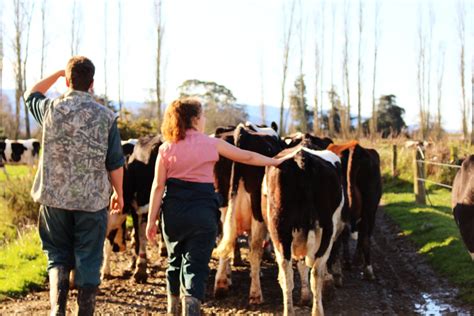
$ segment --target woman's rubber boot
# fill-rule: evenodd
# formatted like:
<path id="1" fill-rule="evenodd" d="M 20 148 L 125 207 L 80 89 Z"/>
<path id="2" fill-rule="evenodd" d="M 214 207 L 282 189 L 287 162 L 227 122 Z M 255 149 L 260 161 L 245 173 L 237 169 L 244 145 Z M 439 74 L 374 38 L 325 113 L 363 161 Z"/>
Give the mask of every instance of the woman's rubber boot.
<path id="1" fill-rule="evenodd" d="M 88 287 L 86 288 L 78 288 L 77 305 L 76 315 L 79 316 L 90 316 L 94 315 L 96 301 L 97 287 Z"/>
<path id="2" fill-rule="evenodd" d="M 69 274 L 70 270 L 64 266 L 58 266 L 51 268 L 48 272 L 49 276 L 50 290 L 50 298 L 51 310 L 50 315 L 65 315 L 69 288 Z"/>
<path id="3" fill-rule="evenodd" d="M 185 316 L 199 316 L 200 314 L 201 301 L 191 296 L 184 296 L 182 300 L 182 315 Z"/>
<path id="4" fill-rule="evenodd" d="M 167 315 L 179 316 L 180 314 L 179 297 L 176 295 L 174 295 L 168 294 L 167 299 Z"/>

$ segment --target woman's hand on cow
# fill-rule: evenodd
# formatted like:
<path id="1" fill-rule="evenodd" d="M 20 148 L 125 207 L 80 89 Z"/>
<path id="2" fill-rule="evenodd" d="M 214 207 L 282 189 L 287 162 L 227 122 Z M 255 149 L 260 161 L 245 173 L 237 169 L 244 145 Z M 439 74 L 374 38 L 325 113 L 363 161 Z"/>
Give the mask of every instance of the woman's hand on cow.
<path id="1" fill-rule="evenodd" d="M 282 157 L 274 158 L 272 159 L 275 160 L 275 164 L 273 164 L 273 166 L 277 166 L 284 162 L 285 161 L 294 157 L 295 154 L 293 153 L 291 153 L 287 155 Z"/>
<path id="2" fill-rule="evenodd" d="M 157 227 L 156 220 L 152 220 L 151 222 L 150 219 L 147 223 L 146 230 L 146 236 L 149 241 L 154 241 L 155 238 L 157 233 Z"/>
<path id="3" fill-rule="evenodd" d="M 118 214 L 122 212 L 124 205 L 124 203 L 123 196 L 117 194 L 114 189 L 110 202 L 110 213 L 113 214 Z"/>

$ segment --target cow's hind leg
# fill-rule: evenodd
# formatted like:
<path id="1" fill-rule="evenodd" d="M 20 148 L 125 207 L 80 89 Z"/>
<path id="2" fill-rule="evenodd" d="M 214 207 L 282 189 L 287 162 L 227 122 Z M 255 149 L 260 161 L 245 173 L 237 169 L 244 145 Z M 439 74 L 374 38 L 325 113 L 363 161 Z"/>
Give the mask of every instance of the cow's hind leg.
<path id="1" fill-rule="evenodd" d="M 282 290 L 283 298 L 283 315 L 286 316 L 290 315 L 294 315 L 293 298 L 292 294 L 294 286 L 293 271 L 291 256 L 291 250 L 292 236 L 291 232 L 286 231 L 282 233 L 276 234 L 275 231 L 272 235 L 272 240 L 274 243 L 274 247 L 276 259 L 279 268 L 278 279 L 280 285 Z M 280 239 L 278 235 L 283 236 L 281 243 L 277 242 L 282 239 Z"/>
<path id="2" fill-rule="evenodd" d="M 109 240 L 105 240 L 104 245 L 104 258 L 101 271 L 101 279 L 105 279 L 110 278 L 111 274 L 110 273 L 110 256 L 112 251 L 112 247 Z"/>
<path id="3" fill-rule="evenodd" d="M 215 278 L 214 291 L 214 295 L 217 300 L 226 296 L 232 283 L 231 279 L 231 275 L 230 258 L 219 258 L 219 262 Z"/>
<path id="4" fill-rule="evenodd" d="M 304 259 L 298 261 L 297 264 L 298 271 L 300 276 L 301 284 L 301 291 L 300 304 L 303 305 L 309 305 L 311 301 L 311 294 L 309 284 L 309 269 L 305 263 Z"/>
<path id="5" fill-rule="evenodd" d="M 136 282 L 141 283 L 145 283 L 147 280 L 147 268 L 146 247 L 147 243 L 146 234 L 146 214 L 138 214 L 138 218 L 139 228 L 138 232 L 139 246 L 139 251 L 135 270 L 133 276 Z"/>
<path id="6" fill-rule="evenodd" d="M 375 280 L 375 277 L 371 263 L 370 251 L 371 225 L 373 226 L 373 219 L 375 219 L 375 214 L 365 214 L 369 216 L 367 216 L 362 220 L 361 225 L 361 233 L 359 238 L 360 246 L 358 245 L 363 256 L 364 270 L 364 275 L 366 279 L 371 280 Z"/>
<path id="7" fill-rule="evenodd" d="M 254 219 L 252 219 L 251 230 L 250 247 L 249 262 L 250 260 L 251 272 L 250 274 L 251 278 L 251 282 L 249 298 L 249 304 L 261 304 L 263 300 L 260 281 L 260 271 L 261 263 L 263 252 L 263 243 L 265 239 L 266 233 L 266 229 L 265 224 Z"/>

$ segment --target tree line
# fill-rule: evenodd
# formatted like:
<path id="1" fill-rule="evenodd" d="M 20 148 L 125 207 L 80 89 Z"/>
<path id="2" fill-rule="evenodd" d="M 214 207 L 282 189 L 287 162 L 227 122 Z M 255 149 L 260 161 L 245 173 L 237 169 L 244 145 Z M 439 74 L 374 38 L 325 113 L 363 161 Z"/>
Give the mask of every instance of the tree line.
<path id="1" fill-rule="evenodd" d="M 368 15 L 366 2 L 344 0 L 340 13 L 334 1 L 320 1 L 318 11 L 308 18 L 304 16 L 303 0 L 284 1 L 283 13 L 285 25 L 282 34 L 282 53 L 279 126 L 283 132 L 303 131 L 332 136 L 353 137 L 398 135 L 405 126 L 403 119 L 404 109 L 397 104 L 395 95 L 376 96 L 378 73 L 378 63 L 383 21 L 381 1 L 375 0 L 372 13 Z M 443 103 L 445 48 L 442 43 L 434 43 L 433 32 L 436 20 L 432 2 L 419 4 L 416 37 L 416 72 L 419 115 L 418 137 L 425 139 L 429 137 L 441 138 L 443 134 L 441 108 Z M 28 73 L 27 64 L 30 53 L 30 32 L 34 12 L 39 10 L 41 21 L 40 73 L 42 77 L 47 59 L 48 29 L 46 13 L 51 3 L 47 0 L 11 0 L 11 13 L 14 33 L 8 40 L 14 52 L 15 98 L 13 107 L 2 94 L 0 98 L 0 132 L 16 139 L 21 135 L 20 116 Z M 217 124 L 232 124 L 246 117 L 245 107 L 237 103 L 231 91 L 219 84 L 192 79 L 184 82 L 179 88 L 182 96 L 199 96 L 205 105 L 209 116 L 213 116 L 209 126 Z M 159 129 L 163 113 L 164 93 L 164 75 L 163 46 L 165 38 L 165 13 L 163 9 L 163 0 L 152 0 L 156 41 L 155 62 L 155 84 L 145 112 L 156 121 L 155 127 Z M 468 73 L 466 67 L 466 41 L 469 34 L 466 30 L 466 0 L 456 0 L 456 25 L 458 44 L 461 125 L 464 137 L 474 142 L 474 133 L 469 134 L 469 111 L 471 111 L 471 132 L 474 125 L 474 103 L 469 104 L 466 88 Z M 110 5 L 116 5 L 118 14 L 116 29 L 117 54 L 118 112 L 123 113 L 123 81 L 121 72 L 122 24 L 122 12 L 121 1 L 113 2 L 104 1 L 104 56 L 103 65 L 106 70 L 112 66 L 108 62 L 107 39 L 109 35 L 107 15 Z M 70 51 L 73 56 L 81 50 L 83 14 L 80 1 L 71 0 Z M 306 33 L 308 22 L 315 25 L 310 38 L 314 45 L 314 65 L 313 74 L 304 74 L 304 52 L 308 44 Z M 363 94 L 371 94 L 371 117 L 363 120 L 361 113 Z M 2 87 L 3 58 L 4 54 L 3 18 L 0 27 L 0 92 Z M 362 47 L 368 43 L 367 38 L 371 38 L 372 64 L 365 63 Z M 296 64 L 299 71 L 287 96 L 289 68 Z M 107 74 L 104 78 L 104 93 L 99 97 L 105 105 L 109 103 Z M 266 121 L 262 74 L 261 90 L 262 96 L 260 101 L 262 122 Z M 24 136 L 31 137 L 29 115 L 24 115 Z M 342 34 L 336 34 L 335 23 L 337 14 L 342 14 Z M 343 35 L 342 53 L 335 51 L 334 38 Z M 199 95 L 191 90 L 197 87 L 209 88 L 210 92 Z M 367 15 L 373 18 L 373 30 L 367 29 Z M 309 75 L 314 79 L 314 86 L 309 88 L 305 82 Z M 340 85 L 336 84 L 334 72 L 342 72 Z M 371 81 L 363 85 L 363 74 L 370 73 Z M 307 89 L 314 91 L 314 100 L 307 100 Z M 357 78 L 356 85 L 351 85 L 350 79 L 355 71 Z M 355 22 L 350 13 L 354 5 L 357 12 Z M 209 95 L 226 95 L 225 102 Z M 357 89 L 355 101 L 351 99 L 353 86 Z M 325 53 L 330 47 L 329 62 Z"/>

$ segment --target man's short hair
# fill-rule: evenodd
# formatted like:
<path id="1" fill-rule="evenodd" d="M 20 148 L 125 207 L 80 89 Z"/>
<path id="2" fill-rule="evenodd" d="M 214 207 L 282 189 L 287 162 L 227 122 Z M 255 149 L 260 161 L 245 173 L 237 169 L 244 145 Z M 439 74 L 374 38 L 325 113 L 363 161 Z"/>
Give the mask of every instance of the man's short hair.
<path id="1" fill-rule="evenodd" d="M 72 89 L 82 91 L 88 91 L 93 81 L 94 76 L 95 72 L 95 67 L 93 63 L 87 58 L 83 56 L 74 56 L 68 61 L 65 72 L 66 78 L 69 82 Z"/>

